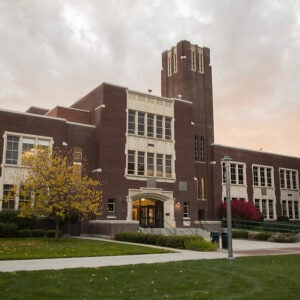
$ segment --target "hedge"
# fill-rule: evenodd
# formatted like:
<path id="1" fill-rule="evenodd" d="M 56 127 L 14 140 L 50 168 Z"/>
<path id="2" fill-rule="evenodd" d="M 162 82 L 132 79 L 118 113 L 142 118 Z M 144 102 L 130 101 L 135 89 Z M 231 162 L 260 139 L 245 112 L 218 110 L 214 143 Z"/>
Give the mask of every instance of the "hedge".
<path id="1" fill-rule="evenodd" d="M 0 223 L 0 237 L 15 237 L 17 234 L 18 227 L 17 224 L 13 223 Z"/>
<path id="2" fill-rule="evenodd" d="M 115 239 L 121 241 L 133 242 L 137 243 L 148 244 L 166 247 L 181 249 L 193 250 L 204 251 L 214 251 L 218 249 L 218 245 L 207 241 L 201 236 L 188 235 L 170 235 L 172 236 L 161 235 L 147 234 L 136 232 L 123 232 L 116 234 Z"/>

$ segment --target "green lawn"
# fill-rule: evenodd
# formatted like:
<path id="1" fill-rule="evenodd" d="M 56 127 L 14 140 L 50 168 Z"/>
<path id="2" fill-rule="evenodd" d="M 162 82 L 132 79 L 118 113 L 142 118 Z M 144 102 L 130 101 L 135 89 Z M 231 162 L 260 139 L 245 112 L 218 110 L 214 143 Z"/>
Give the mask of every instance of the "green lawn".
<path id="1" fill-rule="evenodd" d="M 300 291 L 299 279 L 300 275 L 300 255 L 289 255 L 287 256 L 273 256 L 237 258 L 231 261 L 226 259 L 189 261 L 159 264 L 77 269 L 54 271 L 43 271 L 0 273 L 0 299 L 89 299 L 130 299 L 137 300 L 148 299 L 178 299 L 182 300 L 199 299 L 220 299 L 224 300 L 245 299 L 273 299 L 299 299 Z"/>
<path id="2" fill-rule="evenodd" d="M 0 238 L 0 260 L 27 259 L 53 258 L 66 257 L 110 256 L 121 255 L 147 254 L 173 252 L 166 250 L 134 245 L 116 243 L 93 240 L 69 238 L 63 238 L 56 241 L 48 238 L 6 239 Z"/>

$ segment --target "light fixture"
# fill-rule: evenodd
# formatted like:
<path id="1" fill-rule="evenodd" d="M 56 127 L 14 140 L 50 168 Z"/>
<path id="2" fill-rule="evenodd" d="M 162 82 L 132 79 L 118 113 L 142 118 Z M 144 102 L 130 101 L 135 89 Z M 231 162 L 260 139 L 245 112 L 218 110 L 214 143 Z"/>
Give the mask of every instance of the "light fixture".
<path id="1" fill-rule="evenodd" d="M 92 170 L 92 173 L 101 173 L 102 171 L 102 169 L 101 168 L 97 168 L 97 169 Z"/>

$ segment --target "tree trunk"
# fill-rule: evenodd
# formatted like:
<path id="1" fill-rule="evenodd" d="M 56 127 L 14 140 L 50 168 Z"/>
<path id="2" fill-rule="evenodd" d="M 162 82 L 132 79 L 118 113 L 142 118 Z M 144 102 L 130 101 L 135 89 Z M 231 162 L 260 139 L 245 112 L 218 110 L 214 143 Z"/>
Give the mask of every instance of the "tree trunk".
<path id="1" fill-rule="evenodd" d="M 59 237 L 59 221 L 57 218 L 55 221 L 55 235 L 54 240 L 57 241 Z"/>

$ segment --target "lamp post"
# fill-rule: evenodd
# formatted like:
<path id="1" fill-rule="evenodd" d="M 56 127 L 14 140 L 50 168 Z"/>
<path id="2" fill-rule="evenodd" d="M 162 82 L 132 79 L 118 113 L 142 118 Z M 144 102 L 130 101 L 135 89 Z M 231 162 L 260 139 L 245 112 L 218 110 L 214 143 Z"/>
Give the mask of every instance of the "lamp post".
<path id="1" fill-rule="evenodd" d="M 233 259 L 232 239 L 232 221 L 231 206 L 230 187 L 230 162 L 232 159 L 228 156 L 224 156 L 223 160 L 225 161 L 225 165 L 226 171 L 225 175 L 226 183 L 226 198 L 227 218 L 227 225 L 228 243 L 228 259 Z"/>

